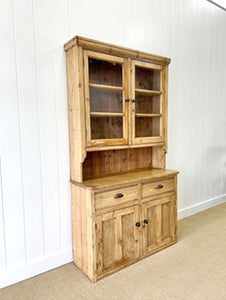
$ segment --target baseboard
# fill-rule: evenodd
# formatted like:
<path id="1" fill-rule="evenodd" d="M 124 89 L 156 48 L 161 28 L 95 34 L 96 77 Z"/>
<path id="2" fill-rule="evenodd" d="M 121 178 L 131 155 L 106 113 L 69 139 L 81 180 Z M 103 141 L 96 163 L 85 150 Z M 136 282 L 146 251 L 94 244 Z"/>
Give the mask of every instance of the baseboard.
<path id="1" fill-rule="evenodd" d="M 189 206 L 186 207 L 178 210 L 178 218 L 179 220 L 185 218 L 202 211 L 220 204 L 226 202 L 226 194 L 219 196 L 193 205 Z"/>
<path id="2" fill-rule="evenodd" d="M 0 271 L 0 288 L 2 288 L 10 285 L 37 275 L 50 270 L 58 267 L 72 261 L 72 250 L 73 249 L 69 248 L 42 258 L 27 262 L 26 264 L 18 265 L 7 269 L 3 271 Z"/>

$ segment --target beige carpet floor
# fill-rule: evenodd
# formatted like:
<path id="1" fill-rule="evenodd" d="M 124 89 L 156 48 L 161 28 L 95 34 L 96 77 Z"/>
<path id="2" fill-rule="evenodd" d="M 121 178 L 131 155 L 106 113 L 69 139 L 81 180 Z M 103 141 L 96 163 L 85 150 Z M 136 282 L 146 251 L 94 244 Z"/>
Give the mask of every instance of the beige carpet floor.
<path id="1" fill-rule="evenodd" d="M 220 205 L 180 221 L 178 233 L 178 242 L 177 244 L 120 271 L 94 284 L 93 284 L 71 263 L 43 274 L 22 282 L 0 290 L 0 300 L 47 300 L 52 299 L 56 300 L 87 299 L 133 299 L 139 300 L 152 299 L 156 300 L 161 299 L 171 299 L 226 300 L 226 203 Z"/>

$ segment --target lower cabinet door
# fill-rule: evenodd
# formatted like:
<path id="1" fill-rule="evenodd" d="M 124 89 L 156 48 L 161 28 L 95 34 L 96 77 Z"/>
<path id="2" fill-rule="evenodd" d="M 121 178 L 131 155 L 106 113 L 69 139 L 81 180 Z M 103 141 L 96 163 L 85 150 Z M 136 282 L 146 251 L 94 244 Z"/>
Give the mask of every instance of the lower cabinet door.
<path id="1" fill-rule="evenodd" d="M 167 197 L 160 199 L 147 202 L 142 205 L 142 219 L 141 223 L 143 228 L 143 255 L 147 254 L 154 251 L 154 250 L 163 246 L 166 246 L 174 240 L 174 233 L 176 224 L 174 218 L 174 202 L 176 198 L 174 195 Z"/>
<path id="2" fill-rule="evenodd" d="M 133 261 L 139 257 L 139 231 L 140 229 L 139 224 L 138 206 L 134 206 L 97 216 L 96 223 L 96 230 L 97 252 L 97 275 L 116 269 L 122 265 L 129 263 Z"/>

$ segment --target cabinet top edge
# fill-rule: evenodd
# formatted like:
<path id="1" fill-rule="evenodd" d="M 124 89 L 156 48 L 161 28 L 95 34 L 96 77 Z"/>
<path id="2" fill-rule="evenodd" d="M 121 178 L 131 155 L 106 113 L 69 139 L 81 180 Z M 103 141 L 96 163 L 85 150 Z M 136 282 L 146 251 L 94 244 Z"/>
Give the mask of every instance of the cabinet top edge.
<path id="1" fill-rule="evenodd" d="M 64 48 L 65 52 L 67 52 L 71 49 L 76 46 L 81 46 L 83 49 L 97 51 L 105 53 L 118 55 L 128 57 L 134 58 L 145 59 L 165 65 L 169 65 L 171 61 L 171 59 L 170 58 L 157 55 L 125 47 L 96 40 L 83 37 L 79 36 L 75 36 L 75 37 L 68 41 L 68 42 L 64 44 Z"/>
<path id="2" fill-rule="evenodd" d="M 131 185 L 137 184 L 139 182 L 143 182 L 172 177 L 176 176 L 179 172 L 177 171 L 166 169 L 144 168 L 146 169 L 139 169 L 132 171 L 119 174 L 107 175 L 103 177 L 95 178 L 86 180 L 81 183 L 76 182 L 72 180 L 71 181 L 72 184 L 78 185 L 84 188 L 94 189 L 95 190 L 108 188 L 120 186 Z"/>

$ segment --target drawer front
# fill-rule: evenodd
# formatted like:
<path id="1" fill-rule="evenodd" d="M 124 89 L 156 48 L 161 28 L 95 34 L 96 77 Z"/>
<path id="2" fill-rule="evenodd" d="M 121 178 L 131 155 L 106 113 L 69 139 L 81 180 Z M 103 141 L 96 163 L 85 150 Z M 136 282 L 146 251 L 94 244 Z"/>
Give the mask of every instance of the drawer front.
<path id="1" fill-rule="evenodd" d="M 165 179 L 153 182 L 143 183 L 142 188 L 142 198 L 145 198 L 150 196 L 154 196 L 165 192 L 174 191 L 175 189 L 175 179 L 173 178 L 168 178 L 170 179 Z"/>
<path id="2" fill-rule="evenodd" d="M 107 207 L 116 205 L 121 204 L 128 201 L 132 200 L 136 200 L 138 198 L 137 191 L 137 186 L 128 186 L 130 187 L 126 187 L 118 188 L 113 190 L 101 192 L 97 192 L 95 195 L 96 208 L 97 210 L 102 209 Z"/>

